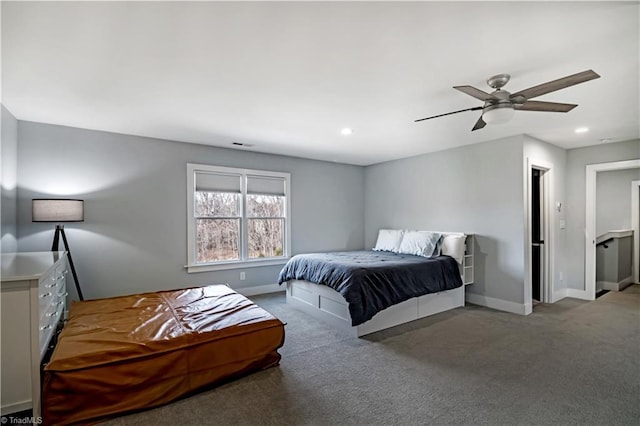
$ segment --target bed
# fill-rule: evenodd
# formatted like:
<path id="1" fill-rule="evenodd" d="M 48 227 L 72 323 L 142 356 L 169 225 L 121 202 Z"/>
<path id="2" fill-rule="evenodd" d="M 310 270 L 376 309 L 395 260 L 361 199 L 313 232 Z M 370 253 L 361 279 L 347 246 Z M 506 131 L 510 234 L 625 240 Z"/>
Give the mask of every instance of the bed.
<path id="1" fill-rule="evenodd" d="M 57 345 L 49 362 L 44 369 L 42 409 L 46 424 L 70 424 L 91 422 L 118 414 L 162 405 L 206 387 L 252 372 L 278 365 L 280 356 L 277 350 L 284 344 L 284 324 L 275 317 L 225 285 L 210 286 L 142 294 L 72 303 L 67 324 L 59 336 Z"/>
<path id="2" fill-rule="evenodd" d="M 473 283 L 473 254 L 474 236 L 469 234 L 446 232 L 430 233 L 440 237 L 439 241 L 434 238 L 435 249 L 431 246 L 407 249 L 402 243 L 406 241 L 409 235 L 427 234 L 426 231 L 401 231 L 385 244 L 381 244 L 382 229 L 375 250 L 308 254 L 293 256 L 281 271 L 279 278 L 279 284 L 286 284 L 287 303 L 317 318 L 330 323 L 358 337 L 464 305 L 464 286 Z M 425 249 L 429 256 L 422 255 Z"/>

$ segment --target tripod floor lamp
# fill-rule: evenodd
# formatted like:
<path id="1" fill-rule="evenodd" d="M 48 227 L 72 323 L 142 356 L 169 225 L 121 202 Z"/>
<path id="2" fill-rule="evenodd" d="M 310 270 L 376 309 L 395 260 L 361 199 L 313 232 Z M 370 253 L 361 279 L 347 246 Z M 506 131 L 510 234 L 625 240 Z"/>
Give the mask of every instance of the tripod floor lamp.
<path id="1" fill-rule="evenodd" d="M 74 280 L 78 296 L 81 301 L 84 300 L 73 261 L 64 229 L 64 225 L 60 224 L 62 222 L 80 222 L 84 221 L 84 201 L 76 199 L 32 199 L 32 222 L 52 222 L 57 223 L 51 250 L 58 251 L 60 237 L 62 237 L 64 247 L 67 252 L 69 264 Z"/>

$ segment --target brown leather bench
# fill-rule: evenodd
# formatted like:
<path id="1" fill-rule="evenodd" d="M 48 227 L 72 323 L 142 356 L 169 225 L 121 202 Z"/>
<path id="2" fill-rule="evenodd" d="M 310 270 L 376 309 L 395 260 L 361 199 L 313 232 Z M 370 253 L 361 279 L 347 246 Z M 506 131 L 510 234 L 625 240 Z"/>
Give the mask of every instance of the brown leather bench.
<path id="1" fill-rule="evenodd" d="M 284 323 L 246 298 L 224 285 L 211 286 L 150 293 L 72 303 L 68 321 L 61 334 L 50 361 L 44 369 L 42 408 L 45 424 L 66 424 L 96 420 L 122 413 L 162 405 L 210 385 L 255 371 L 278 365 L 280 356 L 277 350 L 284 344 Z"/>

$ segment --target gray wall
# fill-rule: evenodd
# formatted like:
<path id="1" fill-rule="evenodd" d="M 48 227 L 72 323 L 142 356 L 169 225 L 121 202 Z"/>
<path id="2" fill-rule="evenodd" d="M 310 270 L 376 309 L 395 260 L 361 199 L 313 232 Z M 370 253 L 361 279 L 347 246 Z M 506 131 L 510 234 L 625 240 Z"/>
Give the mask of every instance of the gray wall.
<path id="1" fill-rule="evenodd" d="M 517 303 L 524 303 L 523 285 L 524 267 L 523 170 L 523 137 L 513 137 L 370 166 L 365 169 L 365 241 L 367 249 L 374 246 L 379 228 L 391 228 L 451 231 L 462 231 L 476 234 L 475 283 L 467 288 L 468 292 Z"/>
<path id="2" fill-rule="evenodd" d="M 596 176 L 596 237 L 612 230 L 631 229 L 631 182 L 635 180 L 640 180 L 640 168 L 636 169 L 622 170 L 598 172 Z"/>
<path id="3" fill-rule="evenodd" d="M 18 159 L 18 211 L 19 247 L 21 251 L 49 250 L 53 234 L 53 224 L 31 222 L 31 199 L 40 196 L 78 197 L 85 200 L 85 222 L 65 225 L 85 298 L 93 298 L 206 284 L 228 282 L 235 288 L 274 284 L 281 266 L 245 268 L 246 281 L 239 281 L 239 270 L 233 270 L 187 274 L 183 267 L 186 263 L 186 166 L 187 162 L 291 172 L 292 210 L 292 250 L 294 254 L 303 252 L 362 249 L 364 241 L 364 171 L 362 167 L 184 143 L 20 121 L 18 125 L 19 136 Z"/>
<path id="4" fill-rule="evenodd" d="M 626 237 L 624 238 L 620 238 L 618 242 L 618 274 L 616 282 L 620 282 L 631 276 L 633 272 L 632 259 L 633 241 L 633 237 Z"/>
<path id="5" fill-rule="evenodd" d="M 53 224 L 31 223 L 31 198 L 42 196 L 76 197 L 86 199 L 86 222 L 66 226 L 84 293 L 90 298 L 222 282 L 241 288 L 275 283 L 280 266 L 186 274 L 186 162 L 291 172 L 292 176 L 292 254 L 317 251 L 350 250 L 373 247 L 379 228 L 400 228 L 463 231 L 476 234 L 475 284 L 466 291 L 515 303 L 524 303 L 524 271 L 526 163 L 528 157 L 554 164 L 554 200 L 564 203 L 562 211 L 553 210 L 555 288 L 584 288 L 584 223 L 585 165 L 640 158 L 640 140 L 576 149 L 567 151 L 526 136 L 520 136 L 364 167 L 294 158 L 28 122 L 17 122 L 9 113 L 9 138 L 3 133 L 3 163 L 5 159 L 5 140 L 18 140 L 18 247 L 21 251 L 48 250 L 53 233 Z M 246 281 L 239 281 L 239 270 L 246 271 Z M 560 229 L 560 219 L 566 220 L 566 230 Z"/>
<path id="6" fill-rule="evenodd" d="M 632 260 L 633 236 L 628 237 L 614 238 L 605 244 L 596 247 L 596 280 L 611 283 L 619 283 L 631 276 L 633 271 Z"/>
<path id="7" fill-rule="evenodd" d="M 567 150 L 567 157 L 566 195 L 567 203 L 566 254 L 567 288 L 585 290 L 584 264 L 585 242 L 585 219 L 586 165 L 636 159 L 640 158 L 640 140 L 634 140 Z"/>
<path id="8" fill-rule="evenodd" d="M 17 168 L 18 164 L 17 151 L 18 144 L 17 127 L 17 120 L 2 104 L 1 109 L 1 132 L 0 153 L 1 163 L 0 167 L 1 185 L 1 193 L 0 210 L 1 214 L 0 227 L 1 239 L 0 252 L 13 252 L 17 251 Z"/>

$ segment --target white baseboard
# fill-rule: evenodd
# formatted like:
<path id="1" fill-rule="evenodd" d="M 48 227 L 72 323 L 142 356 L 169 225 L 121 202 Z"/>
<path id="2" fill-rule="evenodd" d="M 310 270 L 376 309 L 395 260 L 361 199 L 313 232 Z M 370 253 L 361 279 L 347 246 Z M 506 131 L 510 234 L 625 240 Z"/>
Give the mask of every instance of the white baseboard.
<path id="1" fill-rule="evenodd" d="M 630 275 L 630 276 L 626 278 L 622 281 L 618 283 L 619 289 L 619 291 L 621 291 L 625 289 L 627 287 L 633 284 L 634 284 L 634 279 L 633 275 Z"/>
<path id="2" fill-rule="evenodd" d="M 522 315 L 527 315 L 531 313 L 532 309 L 531 305 L 517 303 L 500 299 L 493 298 L 472 293 L 466 293 L 465 298 L 466 302 L 494 309 Z"/>
<path id="3" fill-rule="evenodd" d="M 20 402 L 10 403 L 2 406 L 0 410 L 0 414 L 5 417 L 7 414 L 16 413 L 30 409 L 32 409 L 33 404 L 30 398 L 29 400 Z"/>
<path id="4" fill-rule="evenodd" d="M 619 282 L 597 281 L 596 288 L 601 288 L 605 290 L 614 291 L 622 291 L 628 286 L 633 283 L 633 276 L 631 275 Z"/>
<path id="5" fill-rule="evenodd" d="M 585 300 L 595 300 L 594 295 L 589 295 L 585 290 L 581 290 L 569 288 L 567 289 L 566 290 L 566 297 L 568 297 Z"/>
<path id="6" fill-rule="evenodd" d="M 631 275 L 629 276 L 623 280 L 618 283 L 621 285 L 625 285 L 634 283 L 633 275 Z"/>
<path id="7" fill-rule="evenodd" d="M 285 285 L 281 286 L 277 284 L 268 284 L 266 285 L 256 286 L 233 289 L 237 292 L 245 296 L 251 296 L 279 292 L 285 292 Z"/>
<path id="8" fill-rule="evenodd" d="M 568 289 L 565 288 L 554 291 L 554 294 L 553 292 L 551 303 L 554 303 L 568 297 Z"/>
<path id="9" fill-rule="evenodd" d="M 567 289 L 559 290 L 557 293 L 564 290 L 567 294 L 563 297 L 569 297 L 584 300 L 588 300 L 590 301 L 595 300 L 595 295 L 589 294 L 584 290 L 568 288 Z M 633 276 L 630 276 L 618 283 L 611 283 L 612 285 L 617 286 L 619 290 L 621 290 L 633 283 Z M 595 284 L 602 283 L 606 283 L 601 281 Z"/>

